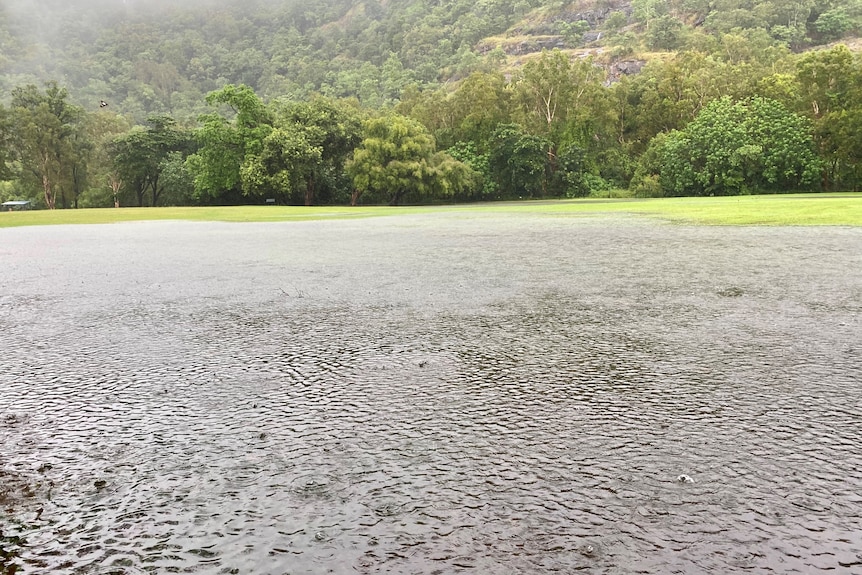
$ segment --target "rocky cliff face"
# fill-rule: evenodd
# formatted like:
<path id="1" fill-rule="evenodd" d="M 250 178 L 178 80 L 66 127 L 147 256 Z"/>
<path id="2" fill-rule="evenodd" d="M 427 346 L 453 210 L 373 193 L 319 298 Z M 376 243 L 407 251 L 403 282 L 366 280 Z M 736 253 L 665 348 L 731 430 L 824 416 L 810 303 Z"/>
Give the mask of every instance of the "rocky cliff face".
<path id="1" fill-rule="evenodd" d="M 512 33 L 516 35 L 545 35 L 558 33 L 560 23 L 574 24 L 580 22 L 585 22 L 589 27 L 590 31 L 598 31 L 612 14 L 620 11 L 630 20 L 632 13 L 632 7 L 629 1 L 604 3 L 600 6 L 596 6 L 592 3 L 581 3 L 569 6 L 560 11 L 554 12 L 536 22 L 518 25 L 512 28 Z"/>
<path id="2" fill-rule="evenodd" d="M 576 49 L 596 46 L 606 34 L 605 27 L 609 18 L 613 15 L 622 14 L 626 25 L 632 24 L 632 7 L 630 2 L 626 0 L 603 2 L 599 7 L 593 2 L 580 2 L 569 5 L 560 10 L 534 14 L 508 30 L 504 35 L 488 38 L 478 43 L 476 49 L 481 55 L 499 47 L 508 55 L 517 56 L 538 52 L 547 49 Z"/>
<path id="3" fill-rule="evenodd" d="M 621 77 L 639 73 L 647 62 L 641 59 L 612 57 L 603 45 L 608 19 L 617 14 L 623 14 L 625 26 L 632 24 L 632 7 L 629 0 L 603 2 L 600 7 L 594 2 L 580 2 L 569 5 L 560 10 L 536 15 L 513 27 L 505 35 L 484 39 L 476 47 L 477 52 L 484 55 L 498 48 L 511 59 L 512 67 L 518 67 L 531 55 L 547 50 L 557 49 L 570 51 L 573 57 L 583 57 L 595 56 L 597 63 L 607 70 L 609 84 L 618 81 Z M 564 30 L 580 23 L 581 32 L 577 34 L 563 34 Z"/>

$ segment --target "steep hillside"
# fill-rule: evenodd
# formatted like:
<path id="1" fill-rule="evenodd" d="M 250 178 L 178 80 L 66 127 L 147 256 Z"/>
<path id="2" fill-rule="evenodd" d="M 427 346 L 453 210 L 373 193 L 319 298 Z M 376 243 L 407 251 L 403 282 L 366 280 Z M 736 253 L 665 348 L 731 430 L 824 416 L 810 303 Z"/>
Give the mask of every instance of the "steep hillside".
<path id="1" fill-rule="evenodd" d="M 857 30 L 860 13 L 856 3 L 815 0 L 780 2 L 677 0 L 580 0 L 572 3 L 546 0 L 362 0 L 323 0 L 312 5 L 298 0 L 189 0 L 179 4 L 165 0 L 5 0 L 0 7 L 0 90 L 6 95 L 15 86 L 54 80 L 67 87 L 73 99 L 90 109 L 103 99 L 139 120 L 156 111 L 192 118 L 201 111 L 203 95 L 228 83 L 246 83 L 268 98 L 286 95 L 302 97 L 314 91 L 337 97 L 357 97 L 364 105 L 375 107 L 396 101 L 406 86 L 445 84 L 479 70 L 515 68 L 541 50 L 557 48 L 581 55 L 592 54 L 617 77 L 639 71 L 645 61 L 684 49 L 714 49 L 718 38 L 733 33 L 748 42 L 781 46 L 798 50 L 832 41 Z"/>

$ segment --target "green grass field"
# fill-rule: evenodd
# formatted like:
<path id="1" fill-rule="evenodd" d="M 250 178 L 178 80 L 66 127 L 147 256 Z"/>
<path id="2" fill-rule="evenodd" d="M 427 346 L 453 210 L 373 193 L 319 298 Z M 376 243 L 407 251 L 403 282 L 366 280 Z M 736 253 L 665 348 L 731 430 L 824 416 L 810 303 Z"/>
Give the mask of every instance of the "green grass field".
<path id="1" fill-rule="evenodd" d="M 113 208 L 47 211 L 0 212 L 0 227 L 70 224 L 96 224 L 151 220 L 171 220 L 249 222 L 284 221 L 392 216 L 397 214 L 457 212 L 466 213 L 539 213 L 554 216 L 581 216 L 615 214 L 629 214 L 681 223 L 711 225 L 833 225 L 862 226 L 862 193 L 845 193 L 841 194 L 808 194 L 697 198 L 540 201 L 508 202 L 442 206 L 392 207 L 377 206 L 369 207 L 326 206 L 322 207 L 243 206 L 221 207 Z"/>

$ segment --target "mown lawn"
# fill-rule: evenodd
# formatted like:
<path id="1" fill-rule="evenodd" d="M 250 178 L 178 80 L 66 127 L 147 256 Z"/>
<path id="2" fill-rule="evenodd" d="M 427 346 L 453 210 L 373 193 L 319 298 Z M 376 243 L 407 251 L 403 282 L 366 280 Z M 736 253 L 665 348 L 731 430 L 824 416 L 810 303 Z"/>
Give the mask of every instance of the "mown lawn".
<path id="1" fill-rule="evenodd" d="M 571 212 L 586 213 L 631 213 L 679 222 L 712 225 L 846 225 L 855 226 L 862 225 L 862 194 L 855 193 L 837 194 L 796 194 L 695 198 L 628 199 L 614 200 L 582 200 L 545 204 L 538 202 L 526 202 L 522 204 L 510 204 L 490 209 L 512 209 L 516 211 L 542 211 L 564 213 Z"/>
<path id="2" fill-rule="evenodd" d="M 539 213 L 558 216 L 571 215 L 632 214 L 683 223 L 714 225 L 862 225 L 862 193 L 845 193 L 841 194 L 806 194 L 697 198 L 627 199 L 612 200 L 588 199 L 580 200 L 507 202 L 442 206 L 391 207 L 380 206 L 366 207 L 324 206 L 320 207 L 274 206 L 189 207 L 56 210 L 41 210 L 0 213 L 0 227 L 69 224 L 95 224 L 150 220 L 169 220 L 255 222 L 376 217 L 415 213 L 440 213 L 450 211 L 483 213 Z"/>

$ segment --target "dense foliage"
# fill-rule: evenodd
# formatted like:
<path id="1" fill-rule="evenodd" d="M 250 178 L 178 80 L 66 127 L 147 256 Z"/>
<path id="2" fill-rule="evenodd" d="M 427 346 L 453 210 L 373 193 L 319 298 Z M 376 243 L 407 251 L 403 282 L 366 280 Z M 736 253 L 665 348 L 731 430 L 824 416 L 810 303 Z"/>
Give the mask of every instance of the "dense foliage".
<path id="1" fill-rule="evenodd" d="M 662 137 L 653 139 L 651 148 L 641 162 L 642 168 L 656 172 L 664 195 L 737 195 L 754 191 L 777 192 L 807 188 L 817 180 L 820 164 L 815 154 L 810 122 L 788 110 L 776 101 L 757 97 L 747 101 L 733 102 L 727 96 L 709 103 L 683 130 L 674 130 Z"/>
<path id="2" fill-rule="evenodd" d="M 800 190 L 857 189 L 862 180 L 862 61 L 843 44 L 813 49 L 824 43 L 851 37 L 859 27 L 862 10 L 856 0 L 794 0 L 789 2 L 613 0 L 565 2 L 542 0 L 388 0 L 325 0 L 312 6 L 297 0 L 196 0 L 180 4 L 163 0 L 91 0 L 86 2 L 6 0 L 0 12 L 0 199 L 28 198 L 45 207 L 178 204 L 279 203 L 421 202 L 583 196 L 625 187 L 640 195 L 727 194 Z"/>

